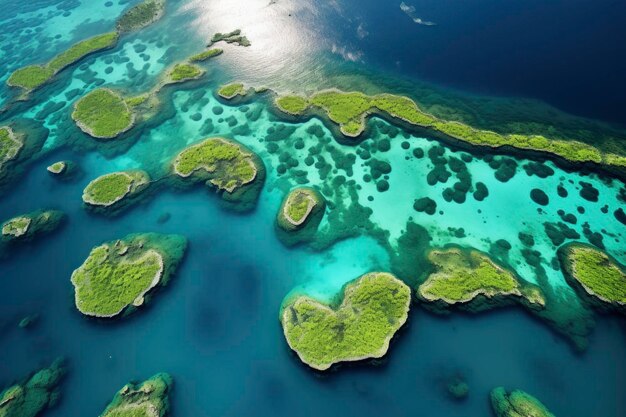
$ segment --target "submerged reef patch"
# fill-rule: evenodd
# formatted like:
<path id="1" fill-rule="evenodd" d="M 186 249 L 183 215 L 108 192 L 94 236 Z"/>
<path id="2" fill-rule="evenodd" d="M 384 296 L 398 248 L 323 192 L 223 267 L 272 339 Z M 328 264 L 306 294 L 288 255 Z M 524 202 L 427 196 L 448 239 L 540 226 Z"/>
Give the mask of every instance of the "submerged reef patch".
<path id="1" fill-rule="evenodd" d="M 306 296 L 291 296 L 282 304 L 281 321 L 285 337 L 289 345 L 308 366 L 318 370 L 326 370 L 336 363 L 382 357 L 386 354 L 391 339 L 396 332 L 407 320 L 411 296 L 409 287 L 389 273 L 374 272 L 365 275 L 349 283 L 344 287 L 342 296 L 329 306 Z"/>
<path id="2" fill-rule="evenodd" d="M 559 249 L 559 257 L 566 280 L 577 292 L 583 299 L 604 311 L 611 310 L 626 313 L 626 268 L 606 253 L 592 246 L 576 242 L 564 246 Z"/>
<path id="3" fill-rule="evenodd" d="M 434 249 L 429 252 L 428 258 L 436 270 L 418 287 L 418 296 L 428 303 L 442 304 L 445 306 L 458 305 L 473 311 L 479 311 L 507 303 L 511 301 L 516 301 L 533 308 L 540 309 L 545 306 L 545 300 L 539 288 L 524 281 L 513 272 L 495 263 L 488 255 L 473 249 L 453 248 L 444 249 Z"/>
<path id="4" fill-rule="evenodd" d="M 503 387 L 493 389 L 490 395 L 491 405 L 496 417 L 555 417 L 539 400 L 523 391 L 519 390 L 515 390 L 511 392 L 507 392 Z"/>
<path id="5" fill-rule="evenodd" d="M 170 404 L 169 401 L 169 394 L 173 387 L 173 378 L 168 374 L 164 373 L 160 373 L 140 383 L 128 383 L 117 393 L 100 417 L 165 417 L 169 415 Z"/>
<path id="6" fill-rule="evenodd" d="M 62 359 L 57 359 L 52 363 L 50 367 L 42 369 L 34 374 L 29 378 L 6 389 L 0 393 L 0 416 L 5 417 L 36 417 L 45 410 L 53 407 L 58 403 L 60 396 L 59 386 L 66 372 Z"/>
<path id="7" fill-rule="evenodd" d="M 92 249 L 88 257 L 80 267 L 73 272 L 71 281 L 75 289 L 75 307 L 84 315 L 101 318 L 111 318 L 123 314 L 129 314 L 143 305 L 155 288 L 166 284 L 182 259 L 186 250 L 187 240 L 183 236 L 148 233 L 128 235 L 122 239 L 105 243 Z"/>

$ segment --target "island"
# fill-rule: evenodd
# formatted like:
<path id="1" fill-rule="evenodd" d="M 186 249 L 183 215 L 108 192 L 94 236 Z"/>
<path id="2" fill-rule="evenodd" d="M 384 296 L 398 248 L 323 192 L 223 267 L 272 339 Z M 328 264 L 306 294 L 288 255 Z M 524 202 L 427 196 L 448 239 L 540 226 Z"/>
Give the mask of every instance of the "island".
<path id="1" fill-rule="evenodd" d="M 15 159 L 23 147 L 24 146 L 23 141 L 18 138 L 12 128 L 8 126 L 2 126 L 0 129 L 0 177 L 5 169 L 7 163 Z"/>
<path id="2" fill-rule="evenodd" d="M 433 249 L 428 254 L 428 258 L 435 269 L 418 288 L 418 296 L 427 303 L 435 303 L 437 307 L 444 307 L 458 305 L 469 310 L 478 311 L 515 301 L 520 302 L 529 307 L 539 309 L 545 307 L 545 299 L 541 291 L 538 287 L 524 281 L 513 272 L 495 263 L 487 254 L 471 249 L 454 247 L 445 249 Z"/>
<path id="3" fill-rule="evenodd" d="M 111 139 L 116 137 L 132 128 L 135 122 L 135 116 L 127 102 L 119 94 L 108 88 L 101 88 L 92 91 L 80 99 L 75 103 L 72 118 L 76 124 L 82 131 L 95 138 L 104 139 Z"/>
<path id="4" fill-rule="evenodd" d="M 511 392 L 507 392 L 504 387 L 497 387 L 490 393 L 491 404 L 496 417 L 555 417 L 540 401 L 523 391 L 519 390 L 515 390 Z"/>
<path id="5" fill-rule="evenodd" d="M 601 167 L 612 173 L 618 173 L 623 177 L 626 166 L 626 156 L 601 151 L 592 145 L 572 140 L 549 139 L 538 135 L 502 134 L 485 130 L 480 130 L 459 122 L 442 120 L 421 110 L 413 100 L 407 97 L 390 94 L 367 95 L 361 92 L 345 92 L 335 88 L 318 92 L 308 97 L 293 95 L 278 96 L 275 100 L 275 106 L 279 111 L 294 116 L 300 116 L 321 111 L 329 120 L 338 125 L 341 134 L 349 138 L 357 138 L 365 131 L 367 118 L 373 114 L 408 127 L 426 129 L 431 132 L 439 139 L 455 144 L 484 147 L 501 150 L 515 150 L 533 154 L 546 154 L 569 166 L 572 164 L 578 166 L 588 164 L 593 164 Z"/>
<path id="6" fill-rule="evenodd" d="M 227 100 L 231 100 L 238 96 L 245 96 L 247 92 L 245 86 L 241 83 L 236 82 L 232 83 L 220 87 L 217 93 L 220 97 Z"/>
<path id="7" fill-rule="evenodd" d="M 111 318 L 121 315 L 126 316 L 145 304 L 146 299 L 156 288 L 166 285 L 182 259 L 186 250 L 187 240 L 184 236 L 150 233 L 132 234 L 118 240 L 104 243 L 92 249 L 88 257 L 80 267 L 73 272 L 71 280 L 75 290 L 75 306 L 83 315 L 99 318 Z"/>
<path id="8" fill-rule="evenodd" d="M 396 332 L 407 320 L 411 297 L 411 292 L 408 286 L 389 273 L 373 272 L 365 275 L 345 285 L 341 298 L 329 305 L 324 304 L 307 296 L 299 295 L 288 297 L 282 306 L 281 319 L 284 335 L 291 349 L 297 353 L 302 362 L 317 370 L 323 371 L 340 362 L 364 360 L 370 358 L 381 358 L 386 354 L 390 341 Z"/>
<path id="9" fill-rule="evenodd" d="M 40 87 L 51 80 L 54 76 L 65 68 L 74 63 L 93 53 L 114 47 L 117 43 L 120 35 L 116 32 L 110 32 L 87 39 L 74 45 L 45 64 L 28 66 L 17 70 L 11 74 L 7 81 L 8 86 L 20 88 L 24 90 L 24 96 L 26 96 L 32 91 Z"/>
<path id="10" fill-rule="evenodd" d="M 55 176 L 57 176 L 61 175 L 65 173 L 68 167 L 68 162 L 66 161 L 57 161 L 46 168 L 49 173 Z"/>
<path id="11" fill-rule="evenodd" d="M 210 49 L 192 56 L 189 58 L 189 62 L 203 62 L 209 59 L 217 56 L 222 54 L 223 53 L 223 49 L 217 48 L 214 48 Z"/>
<path id="12" fill-rule="evenodd" d="M 317 212 L 324 209 L 325 205 L 325 198 L 316 190 L 309 187 L 300 187 L 291 191 L 285 198 L 282 204 L 277 217 L 278 225 L 285 230 L 290 231 L 299 230 L 305 227 L 309 220 L 314 217 Z"/>
<path id="13" fill-rule="evenodd" d="M 30 377 L 18 383 L 7 388 L 0 393 L 0 416 L 5 417 L 35 417 L 41 414 L 45 410 L 54 407 L 57 403 L 60 397 L 60 393 L 59 386 L 66 372 L 66 370 L 62 359 L 57 359 L 52 363 L 50 367 L 42 369 Z"/>
<path id="14" fill-rule="evenodd" d="M 38 210 L 33 212 L 16 216 L 6 221 L 2 225 L 2 237 L 1 241 L 6 242 L 11 242 L 29 240 L 39 235 L 55 231 L 61 224 L 65 217 L 63 212 L 56 210 Z"/>
<path id="15" fill-rule="evenodd" d="M 140 383 L 128 383 L 117 393 L 100 417 L 168 417 L 170 407 L 169 400 L 169 394 L 173 387 L 173 378 L 168 374 L 164 373 L 160 373 Z"/>
<path id="16" fill-rule="evenodd" d="M 560 261 L 566 280 L 577 292 L 581 297 L 592 305 L 602 310 L 611 310 L 626 313 L 626 267 L 604 252 L 590 245 L 574 242 L 561 247 L 558 252 Z"/>
<path id="17" fill-rule="evenodd" d="M 172 163 L 172 170 L 175 176 L 184 180 L 189 180 L 193 183 L 202 182 L 217 188 L 222 198 L 237 204 L 242 204 L 241 208 L 246 209 L 255 204 L 265 178 L 265 169 L 262 161 L 257 155 L 243 145 L 233 140 L 220 137 L 212 137 L 204 140 L 197 144 L 192 145 L 183 150 L 177 155 Z"/>
<path id="18" fill-rule="evenodd" d="M 134 31 L 141 29 L 159 20 L 163 16 L 165 8 L 165 0 L 144 0 L 144 1 L 126 11 L 118 20 L 116 24 L 116 28 L 119 33 L 122 33 Z"/>
<path id="19" fill-rule="evenodd" d="M 233 31 L 228 33 L 215 33 L 208 44 L 209 47 L 216 43 L 220 42 L 224 42 L 230 44 L 234 44 L 239 46 L 248 47 L 252 45 L 246 36 L 241 35 L 241 29 L 237 29 Z"/>
<path id="20" fill-rule="evenodd" d="M 121 171 L 103 175 L 91 181 L 84 190 L 82 198 L 87 207 L 107 209 L 106 212 L 113 213 L 119 211 L 119 209 L 129 205 L 134 202 L 141 192 L 145 190 L 150 184 L 150 177 L 145 171 L 137 170 L 130 170 L 126 171 Z"/>
<path id="21" fill-rule="evenodd" d="M 200 77 L 206 72 L 196 65 L 188 63 L 178 63 L 173 66 L 167 73 L 165 81 L 165 84 L 179 83 L 200 78 Z"/>

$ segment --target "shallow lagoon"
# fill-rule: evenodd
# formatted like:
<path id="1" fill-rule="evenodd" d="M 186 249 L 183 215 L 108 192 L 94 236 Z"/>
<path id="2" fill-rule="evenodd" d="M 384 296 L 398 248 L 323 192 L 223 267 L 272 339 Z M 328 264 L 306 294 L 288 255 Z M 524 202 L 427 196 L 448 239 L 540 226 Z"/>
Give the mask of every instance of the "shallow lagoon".
<path id="1" fill-rule="evenodd" d="M 46 147 L 51 152 L 31 165 L 22 180 L 1 200 L 0 213 L 4 217 L 49 206 L 66 211 L 70 220 L 61 232 L 16 250 L 1 266 L 0 289 L 10 296 L 0 308 L 2 320 L 0 383 L 5 384 L 62 354 L 70 360 L 70 374 L 63 386 L 63 402 L 46 416 L 98 415 L 116 391 L 127 381 L 165 371 L 174 375 L 173 415 L 281 415 L 298 410 L 298 415 L 444 415 L 448 416 L 489 415 L 487 392 L 496 385 L 519 387 L 539 396 L 556 415 L 620 417 L 626 409 L 621 387 L 626 384 L 626 341 L 623 320 L 600 316 L 586 353 L 574 354 L 568 342 L 519 308 L 493 311 L 474 316 L 459 314 L 439 318 L 415 306 L 407 327 L 400 332 L 382 366 L 348 365 L 324 377 L 313 373 L 299 362 L 286 346 L 277 317 L 281 301 L 293 288 L 327 300 L 347 281 L 367 271 L 390 268 L 389 254 L 376 240 L 365 235 L 338 243 L 320 254 L 304 248 L 285 250 L 276 237 L 273 222 L 285 189 L 295 184 L 289 173 L 278 176 L 279 155 L 268 153 L 265 133 L 270 126 L 291 125 L 269 114 L 262 98 L 236 106 L 218 102 L 212 91 L 226 78 L 218 60 L 207 64 L 209 83 L 195 83 L 171 97 L 176 115 L 139 136 L 125 154 L 109 159 L 94 151 L 76 152 L 62 146 L 67 134 L 80 135 L 68 119 L 73 100 L 64 95 L 73 88 L 94 89 L 93 78 L 137 92 L 151 88 L 161 69 L 204 46 L 167 52 L 169 43 L 182 42 L 179 38 L 161 39 L 158 25 L 176 25 L 178 16 L 122 41 L 118 47 L 60 75 L 59 80 L 36 95 L 66 105 L 44 118 L 51 131 Z M 559 221 L 558 208 L 576 214 L 579 222 L 573 228 L 583 235 L 581 225 L 587 220 L 593 231 L 606 230 L 616 236 L 603 238 L 608 252 L 625 262 L 624 228 L 611 213 L 622 204 L 616 199 L 621 183 L 606 184 L 599 178 L 564 172 L 549 164 L 557 172 L 546 180 L 528 176 L 519 161 L 516 175 L 506 184 L 497 181 L 487 163 L 475 158 L 467 165 L 473 180 L 485 182 L 491 195 L 479 204 L 469 194 L 465 204 L 444 201 L 440 193 L 453 182 L 430 187 L 424 179 L 430 169 L 428 156 L 416 160 L 410 152 L 418 146 L 426 151 L 436 143 L 422 137 L 409 137 L 410 150 L 402 149 L 400 136 L 391 140 L 391 149 L 375 156 L 392 164 L 388 192 L 378 192 L 374 183 L 360 180 L 370 170 L 356 157 L 352 176 L 360 186 L 358 203 L 373 209 L 372 222 L 388 232 L 392 247 L 410 218 L 429 229 L 435 246 L 456 242 L 489 251 L 491 242 L 505 238 L 512 246 L 509 259 L 523 277 L 534 282 L 534 273 L 520 255 L 519 231 L 532 232 L 543 255 L 550 285 L 569 292 L 560 273 L 547 265 L 555 251 L 540 223 Z M 240 216 L 221 209 L 217 199 L 201 187 L 181 194 L 165 191 L 114 220 L 87 213 L 81 205 L 82 188 L 96 176 L 121 169 L 141 168 L 160 173 L 178 150 L 208 135 L 199 132 L 207 119 L 214 121 L 211 135 L 228 134 L 260 153 L 268 169 L 268 179 L 255 213 Z M 178 274 L 146 310 L 120 323 L 99 323 L 83 319 L 74 309 L 70 275 L 95 245 L 130 233 L 147 231 L 185 234 L 190 240 L 189 252 Z M 323 140 L 344 155 L 355 149 L 338 145 L 319 119 L 300 124 L 282 145 L 292 147 L 298 137 L 305 140 L 305 149 L 291 151 L 302 161 L 310 144 Z M 75 183 L 59 183 L 45 171 L 47 165 L 61 159 L 72 159 L 81 165 L 86 174 Z M 472 390 L 468 402 L 457 404 L 448 399 L 441 381 L 459 371 L 465 375 Z M 136 70 L 144 68 L 132 81 L 118 68 L 106 74 L 107 58 L 128 58 Z M 443 214 L 428 215 L 414 211 L 413 200 L 426 196 L 433 198 Z M 577 189 L 580 180 L 592 183 L 600 191 L 600 201 L 592 203 L 580 198 Z M 540 215 L 528 195 L 533 187 L 546 191 L 551 201 Z M 16 322 L 32 312 L 42 315 L 36 328 L 20 330 Z M 306 171 L 310 185 L 321 184 L 318 170 L 300 163 L 297 169 Z M 102 22 L 77 31 L 76 37 L 89 36 L 109 24 Z M 232 116 L 251 133 L 234 135 L 227 121 Z M 244 105 L 260 111 L 257 121 L 250 121 L 241 110 Z M 570 193 L 566 200 L 556 195 L 556 185 L 563 182 Z M 305 132 L 312 124 L 322 128 L 322 140 Z M 33 117 L 46 106 L 45 100 L 24 114 Z M 147 61 L 132 47 L 146 43 Z M 465 228 L 465 237 L 455 237 L 447 228 Z M 172 215 L 164 225 L 156 222 L 164 212 Z M 75 148 L 90 140 L 84 136 L 76 136 Z M 374 143 L 382 138 L 376 133 L 365 143 Z M 207 91 L 200 99 L 189 100 L 199 91 Z M 217 116 L 212 108 L 218 105 L 224 110 Z M 609 214 L 599 212 L 608 203 Z M 584 216 L 575 210 L 584 206 Z M 199 112 L 201 120 L 190 118 Z"/>

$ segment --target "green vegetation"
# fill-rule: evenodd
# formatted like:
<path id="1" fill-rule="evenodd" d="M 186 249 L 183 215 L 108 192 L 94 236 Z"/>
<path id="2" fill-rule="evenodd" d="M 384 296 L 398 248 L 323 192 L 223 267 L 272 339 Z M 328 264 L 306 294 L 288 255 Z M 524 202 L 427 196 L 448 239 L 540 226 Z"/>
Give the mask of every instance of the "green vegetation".
<path id="1" fill-rule="evenodd" d="M 150 94 L 144 94 L 137 96 L 126 99 L 125 101 L 128 106 L 132 108 L 139 106 L 143 104 L 150 98 Z"/>
<path id="2" fill-rule="evenodd" d="M 113 47 L 117 42 L 119 36 L 117 32 L 112 32 L 99 35 L 80 42 L 74 45 L 64 52 L 58 55 L 45 65 L 34 65 L 18 69 L 12 73 L 7 82 L 8 86 L 20 87 L 28 91 L 34 90 L 47 82 L 55 75 L 66 67 L 80 60 L 90 54 L 105 49 Z"/>
<path id="3" fill-rule="evenodd" d="M 160 373 L 139 384 L 130 383 L 126 385 L 117 393 L 112 401 L 107 407 L 100 417 L 166 417 L 169 412 L 169 393 L 172 389 L 173 383 L 171 376 L 165 373 Z"/>
<path id="4" fill-rule="evenodd" d="M 218 91 L 218 95 L 223 98 L 229 100 L 239 95 L 243 96 L 246 94 L 246 90 L 244 84 L 240 83 L 232 83 L 222 86 Z"/>
<path id="5" fill-rule="evenodd" d="M 280 96 L 276 98 L 275 103 L 279 110 L 292 115 L 301 115 L 308 109 L 310 105 L 307 99 L 300 96 L 294 95 L 289 95 L 285 96 Z"/>
<path id="6" fill-rule="evenodd" d="M 66 161 L 59 161 L 54 163 L 47 167 L 47 171 L 52 174 L 55 175 L 60 175 L 64 173 L 66 171 L 68 164 Z"/>
<path id="7" fill-rule="evenodd" d="M 32 221 L 30 217 L 19 216 L 11 219 L 7 221 L 3 224 L 2 231 L 2 236 L 9 236 L 13 238 L 17 238 L 22 236 L 27 233 Z"/>
<path id="8" fill-rule="evenodd" d="M 15 134 L 11 128 L 7 126 L 3 126 L 5 127 L 0 127 L 0 172 L 2 171 L 6 162 L 10 161 L 15 158 L 23 147 L 23 143 L 16 138 Z"/>
<path id="9" fill-rule="evenodd" d="M 281 318 L 284 334 L 289 345 L 299 356 L 302 361 L 311 367 L 320 370 L 326 370 L 335 363 L 381 357 L 387 352 L 390 340 L 398 329 L 404 324 L 407 318 L 411 296 L 410 289 L 393 275 L 385 273 L 369 273 L 344 286 L 343 299 L 330 307 L 306 296 L 297 296 L 287 300 L 282 309 Z"/>
<path id="10" fill-rule="evenodd" d="M 559 254 L 566 278 L 570 284 L 577 288 L 582 288 L 585 293 L 607 304 L 626 308 L 626 268 L 604 252 L 591 246 L 578 243 L 572 243 L 560 249 Z"/>
<path id="11" fill-rule="evenodd" d="M 502 387 L 493 389 L 490 395 L 492 407 L 497 417 L 555 417 L 539 400 L 521 390 L 515 390 L 509 393 Z"/>
<path id="12" fill-rule="evenodd" d="M 318 209 L 322 209 L 324 205 L 324 198 L 314 189 L 306 187 L 300 187 L 293 190 L 285 197 L 278 215 L 278 223 L 283 229 L 292 230 L 302 227 L 307 221 Z"/>
<path id="13" fill-rule="evenodd" d="M 132 307 L 138 307 L 142 305 L 147 294 L 154 288 L 165 283 L 183 256 L 187 242 L 184 237 L 173 235 L 139 234 L 128 236 L 120 240 L 105 243 L 92 249 L 88 257 L 80 267 L 73 272 L 71 281 L 75 288 L 75 303 L 78 310 L 85 315 L 106 318 L 114 317 Z"/>
<path id="14" fill-rule="evenodd" d="M 501 296 L 514 296 L 526 298 L 530 303 L 544 305 L 545 301 L 538 288 L 533 287 L 523 288 L 519 280 L 514 273 L 496 264 L 485 254 L 475 250 L 464 250 L 456 248 L 441 250 L 432 250 L 427 256 L 436 269 L 419 288 L 418 292 L 421 297 L 428 301 L 442 301 L 447 304 L 466 303 L 480 295 L 490 298 Z"/>
<path id="15" fill-rule="evenodd" d="M 62 360 L 58 359 L 49 368 L 45 368 L 39 371 L 24 381 L 16 384 L 0 392 L 0 417 L 34 417 L 40 415 L 45 409 L 53 407 L 59 401 L 60 393 L 58 386 L 66 372 Z"/>
<path id="16" fill-rule="evenodd" d="M 178 154 L 173 163 L 173 168 L 176 175 L 185 178 L 192 176 L 198 177 L 202 180 L 208 179 L 209 183 L 221 189 L 231 193 L 236 189 L 253 182 L 257 176 L 258 170 L 253 153 L 234 141 L 221 138 L 209 138 L 198 144 L 190 146 Z"/>
<path id="17" fill-rule="evenodd" d="M 86 133 L 93 137 L 107 139 L 114 138 L 131 129 L 134 123 L 135 117 L 129 106 L 120 95 L 109 89 L 101 88 L 93 91 L 83 97 L 75 103 L 74 110 L 72 116 L 78 127 Z"/>
<path id="18" fill-rule="evenodd" d="M 179 63 L 174 66 L 169 72 L 167 76 L 168 83 L 173 83 L 182 82 L 198 78 L 204 74 L 204 71 L 199 67 L 195 65 L 187 63 Z"/>
<path id="19" fill-rule="evenodd" d="M 192 56 L 189 59 L 190 62 L 202 62 L 213 57 L 223 54 L 223 50 L 219 48 L 214 48 Z"/>
<path id="20" fill-rule="evenodd" d="M 133 171 L 123 171 L 107 174 L 99 177 L 91 181 L 84 190 L 82 198 L 84 202 L 90 205 L 108 207 L 120 201 L 126 197 L 137 193 L 146 188 L 150 181 L 148 174 L 143 171 L 135 170 Z"/>
<path id="21" fill-rule="evenodd" d="M 247 37 L 241 35 L 241 29 L 237 29 L 231 32 L 223 34 L 224 33 L 215 33 L 209 43 L 209 46 L 222 41 L 230 44 L 234 44 L 245 47 L 249 47 L 251 44 Z"/>
<path id="22" fill-rule="evenodd" d="M 144 0 L 143 2 L 131 8 L 122 15 L 118 20 L 116 24 L 117 31 L 121 33 L 133 31 L 143 28 L 153 23 L 158 20 L 163 16 L 165 5 L 165 0 Z"/>
<path id="23" fill-rule="evenodd" d="M 38 210 L 33 212 L 16 216 L 4 222 L 2 226 L 2 240 L 6 241 L 27 240 L 39 234 L 49 232 L 56 230 L 63 220 L 65 215 L 61 212 L 56 210 Z"/>
<path id="24" fill-rule="evenodd" d="M 337 90 L 327 90 L 315 94 L 307 100 L 302 98 L 296 102 L 293 95 L 283 98 L 288 105 L 284 110 L 278 103 L 282 98 L 277 99 L 277 107 L 289 114 L 301 114 L 302 112 L 290 111 L 289 103 L 293 104 L 297 109 L 309 105 L 321 108 L 328 116 L 330 120 L 339 125 L 341 133 L 349 137 L 357 137 L 364 131 L 366 118 L 372 114 L 380 114 L 401 120 L 409 124 L 430 129 L 443 134 L 447 137 L 477 146 L 485 146 L 493 148 L 509 147 L 524 150 L 537 151 L 551 154 L 572 162 L 579 163 L 592 162 L 618 168 L 626 167 L 626 156 L 602 152 L 595 147 L 578 141 L 549 139 L 538 135 L 521 135 L 517 134 L 505 135 L 490 131 L 476 129 L 459 122 L 441 120 L 421 110 L 414 101 L 406 97 L 389 94 L 369 96 L 359 92 L 345 92 Z"/>

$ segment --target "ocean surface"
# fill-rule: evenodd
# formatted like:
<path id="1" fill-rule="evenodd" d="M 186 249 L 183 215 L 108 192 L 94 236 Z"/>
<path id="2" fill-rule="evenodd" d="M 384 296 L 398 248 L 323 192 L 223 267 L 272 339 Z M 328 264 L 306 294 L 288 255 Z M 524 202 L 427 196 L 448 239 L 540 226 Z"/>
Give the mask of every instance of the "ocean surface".
<path id="1" fill-rule="evenodd" d="M 429 186 L 425 179 L 432 166 L 428 157 L 417 158 L 412 151 L 442 146 L 431 138 L 398 130 L 387 151 L 372 151 L 376 159 L 390 163 L 389 190 L 380 193 L 375 182 L 365 180 L 371 169 L 359 156 L 348 169 L 336 163 L 363 148 L 338 144 L 326 124 L 315 118 L 296 124 L 277 118 L 260 97 L 236 105 L 219 100 L 214 92 L 221 84 L 235 80 L 283 91 L 313 91 L 334 82 L 336 87 L 372 89 L 377 79 L 398 79 L 398 90 L 412 79 L 439 95 L 491 94 L 540 100 L 574 114 L 622 124 L 623 120 L 625 58 L 611 36 L 624 28 L 624 5 L 618 2 L 427 1 L 411 4 L 380 2 L 229 1 L 169 0 L 165 18 L 146 29 L 123 37 L 116 48 L 94 55 L 61 73 L 54 81 L 0 117 L 0 124 L 11 119 L 32 119 L 50 132 L 43 151 L 14 185 L 0 197 L 0 219 L 44 208 L 62 209 L 69 218 L 60 231 L 14 249 L 0 263 L 0 386 L 4 387 L 63 355 L 70 365 L 59 406 L 44 413 L 51 417 L 98 416 L 123 384 L 165 371 L 173 375 L 172 416 L 489 416 L 488 391 L 499 385 L 533 393 L 558 417 L 622 417 L 626 415 L 626 326 L 623 316 L 595 315 L 578 304 L 560 272 L 550 266 L 557 251 L 545 232 L 544 224 L 562 221 L 558 211 L 576 214 L 580 241 L 588 242 L 583 226 L 601 235 L 607 252 L 626 263 L 626 228 L 612 214 L 625 203 L 618 197 L 625 184 L 593 174 L 567 172 L 549 162 L 543 163 L 555 172 L 545 179 L 525 173 L 528 160 L 497 156 L 516 163 L 516 174 L 505 184 L 494 177 L 494 169 L 481 156 L 445 146 L 445 157 L 473 156 L 466 165 L 473 183 L 484 182 L 490 194 L 482 203 L 470 196 L 461 204 L 445 201 L 441 193 L 454 182 Z M 520 307 L 470 314 L 435 315 L 414 303 L 407 325 L 398 332 L 384 361 L 339 366 L 324 374 L 310 371 L 286 345 L 278 318 L 282 300 L 294 290 L 329 302 L 345 283 L 369 271 L 391 269 L 390 248 L 395 248 L 410 221 L 427 229 L 434 247 L 454 243 L 490 252 L 499 238 L 511 244 L 507 260 L 523 278 L 554 293 L 564 321 L 596 320 L 585 351 L 577 353 L 566 336 Z M 113 219 L 86 211 L 81 201 L 82 190 L 94 177 L 119 170 L 141 168 L 158 177 L 179 150 L 210 135 L 236 138 L 262 157 L 268 177 L 256 210 L 244 215 L 225 210 L 215 194 L 202 186 L 183 192 L 164 190 Z M 86 319 L 75 310 L 70 276 L 97 244 L 141 232 L 179 233 L 190 239 L 186 257 L 171 282 L 137 313 L 118 321 L 103 322 Z M 9 11 L 0 18 L 0 104 L 10 103 L 13 94 L 3 82 L 14 69 L 47 60 L 79 40 L 111 30 L 129 1 L 0 0 L 0 6 Z M 203 65 L 208 74 L 162 97 L 167 113 L 149 128 L 138 126 L 122 151 L 84 136 L 69 119 L 75 99 L 102 85 L 136 94 L 151 89 L 168 66 L 202 50 L 213 33 L 240 27 L 252 42 L 251 48 L 224 46 L 225 53 Z M 386 234 L 387 246 L 365 231 L 316 251 L 304 245 L 289 250 L 277 239 L 275 220 L 283 195 L 304 178 L 309 186 L 332 185 L 334 207 L 353 202 L 372 209 L 371 223 Z M 518 232 L 533 234 L 546 276 L 542 281 L 523 256 Z M 60 182 L 45 171 L 52 162 L 74 160 L 84 173 L 73 182 Z M 310 145 L 324 144 L 322 155 L 333 168 L 325 179 L 315 167 L 303 163 Z M 470 397 L 460 403 L 449 398 L 445 383 L 460 374 L 470 384 Z M 396 128 L 375 119 L 364 145 L 374 148 Z M 414 199 L 429 197 L 437 202 L 437 213 L 431 216 L 413 210 Z M 272 152 L 267 131 L 288 130 L 278 152 Z M 599 190 L 599 201 L 591 202 L 580 196 L 581 180 Z M 283 150 L 299 161 L 298 167 L 279 175 Z M 529 198 L 531 189 L 543 189 L 551 202 L 541 208 Z M 34 327 L 20 330 L 16 323 L 27 314 L 40 315 Z M 330 237 L 335 225 L 325 217 L 320 232 Z M 565 198 L 556 194 L 559 184 L 569 191 Z M 619 127 L 609 128 L 620 145 Z M 339 178 L 355 180 L 347 186 Z"/>

